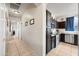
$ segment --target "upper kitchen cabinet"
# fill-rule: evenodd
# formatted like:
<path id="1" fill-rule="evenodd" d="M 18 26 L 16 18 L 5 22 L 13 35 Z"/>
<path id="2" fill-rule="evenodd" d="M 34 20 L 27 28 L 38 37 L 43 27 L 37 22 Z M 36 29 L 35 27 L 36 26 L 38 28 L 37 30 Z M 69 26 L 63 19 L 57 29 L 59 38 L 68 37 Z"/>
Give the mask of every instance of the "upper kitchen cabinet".
<path id="1" fill-rule="evenodd" d="M 73 16 L 74 17 L 67 17 L 66 20 L 65 27 L 66 31 L 77 31 L 78 29 L 78 18 Z"/>
<path id="2" fill-rule="evenodd" d="M 61 22 L 57 22 L 57 28 L 64 29 L 65 27 L 65 21 Z"/>

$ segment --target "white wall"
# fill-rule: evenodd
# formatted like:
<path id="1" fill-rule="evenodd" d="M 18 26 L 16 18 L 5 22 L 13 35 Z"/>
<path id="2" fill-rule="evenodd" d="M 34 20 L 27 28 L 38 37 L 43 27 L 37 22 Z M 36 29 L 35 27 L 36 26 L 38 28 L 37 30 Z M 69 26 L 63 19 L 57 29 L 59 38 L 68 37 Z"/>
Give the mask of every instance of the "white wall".
<path id="1" fill-rule="evenodd" d="M 5 54 L 5 4 L 0 4 L 0 56 L 4 56 Z"/>
<path id="2" fill-rule="evenodd" d="M 42 52 L 43 52 L 43 20 L 45 19 L 43 18 L 44 15 L 43 15 L 43 12 L 45 12 L 45 10 L 43 9 L 43 5 L 41 4 L 40 5 L 34 8 L 26 9 L 26 12 L 23 14 L 23 17 L 22 17 L 22 39 L 25 40 L 27 43 L 29 43 L 32 47 L 34 49 L 35 52 L 34 52 L 34 55 L 42 55 L 43 53 Z M 34 18 L 35 22 L 33 25 L 28 24 L 28 26 L 25 26 L 25 21 L 28 21 L 29 22 L 30 18 Z M 43 9 L 43 10 L 42 9 Z"/>
<path id="3" fill-rule="evenodd" d="M 65 16 L 69 16 L 78 15 L 78 3 L 49 3 L 51 4 L 47 4 L 47 9 L 57 17 Z"/>

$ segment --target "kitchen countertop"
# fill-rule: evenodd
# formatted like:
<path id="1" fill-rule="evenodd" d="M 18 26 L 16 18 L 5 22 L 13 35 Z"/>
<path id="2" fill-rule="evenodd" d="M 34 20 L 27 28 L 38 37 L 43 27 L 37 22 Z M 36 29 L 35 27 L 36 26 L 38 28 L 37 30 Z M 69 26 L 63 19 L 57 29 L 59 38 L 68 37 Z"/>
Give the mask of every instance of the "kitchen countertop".
<path id="1" fill-rule="evenodd" d="M 79 32 L 77 31 L 65 31 L 61 33 L 68 34 L 78 34 Z"/>

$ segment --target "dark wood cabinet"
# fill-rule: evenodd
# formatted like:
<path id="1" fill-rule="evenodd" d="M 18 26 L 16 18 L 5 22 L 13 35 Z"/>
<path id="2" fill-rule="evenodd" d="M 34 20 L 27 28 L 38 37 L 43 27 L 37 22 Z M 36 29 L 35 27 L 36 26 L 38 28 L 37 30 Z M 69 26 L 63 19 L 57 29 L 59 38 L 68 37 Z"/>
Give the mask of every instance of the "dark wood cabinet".
<path id="1" fill-rule="evenodd" d="M 53 49 L 54 48 L 56 47 L 56 36 L 51 36 L 52 45 L 51 43 Z"/>
<path id="2" fill-rule="evenodd" d="M 65 42 L 65 34 L 60 34 L 60 42 Z"/>
<path id="3" fill-rule="evenodd" d="M 57 28 L 61 28 L 61 29 L 65 28 L 65 21 L 61 22 L 57 22 Z"/>
<path id="4" fill-rule="evenodd" d="M 62 42 L 74 45 L 78 45 L 78 35 L 76 34 L 72 34 L 70 35 L 69 33 L 69 36 L 67 36 L 66 35 L 67 34 L 60 34 L 60 42 Z M 68 38 L 65 38 L 65 36 L 66 36 Z"/>
<path id="5" fill-rule="evenodd" d="M 78 45 L 78 35 L 75 34 L 74 37 L 74 45 Z"/>

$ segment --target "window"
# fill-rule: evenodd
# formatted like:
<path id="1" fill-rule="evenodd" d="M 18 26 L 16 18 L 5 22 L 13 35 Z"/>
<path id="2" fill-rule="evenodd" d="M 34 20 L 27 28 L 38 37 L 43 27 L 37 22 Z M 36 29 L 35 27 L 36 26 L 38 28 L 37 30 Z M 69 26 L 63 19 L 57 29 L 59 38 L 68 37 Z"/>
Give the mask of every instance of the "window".
<path id="1" fill-rule="evenodd" d="M 66 18 L 66 22 L 65 27 L 66 31 L 77 31 L 78 29 L 78 18 L 73 16 L 74 17 L 70 17 Z"/>

